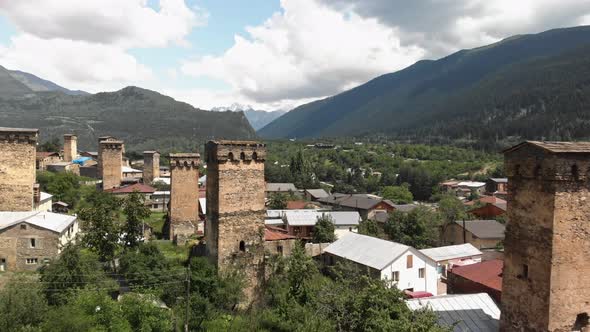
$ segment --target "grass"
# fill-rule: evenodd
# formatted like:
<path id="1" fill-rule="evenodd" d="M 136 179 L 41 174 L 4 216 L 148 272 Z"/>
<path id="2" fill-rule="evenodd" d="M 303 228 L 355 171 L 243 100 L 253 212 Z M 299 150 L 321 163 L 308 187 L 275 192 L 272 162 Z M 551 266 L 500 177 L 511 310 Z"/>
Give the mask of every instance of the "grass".
<path id="1" fill-rule="evenodd" d="M 188 259 L 190 247 L 183 245 L 175 245 L 172 241 L 166 240 L 154 240 L 150 242 L 155 244 L 168 260 L 175 260 L 180 263 L 184 263 Z"/>
<path id="2" fill-rule="evenodd" d="M 146 221 L 146 224 L 150 225 L 152 227 L 153 233 L 156 238 L 161 239 L 162 237 L 162 230 L 164 223 L 164 217 L 166 213 L 162 212 L 152 212 L 150 216 Z"/>

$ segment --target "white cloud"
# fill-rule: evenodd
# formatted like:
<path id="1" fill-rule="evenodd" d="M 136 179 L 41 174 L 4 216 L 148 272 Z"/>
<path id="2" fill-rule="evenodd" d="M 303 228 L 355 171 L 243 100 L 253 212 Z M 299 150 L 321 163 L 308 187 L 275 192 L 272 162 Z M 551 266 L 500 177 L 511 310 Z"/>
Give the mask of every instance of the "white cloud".
<path id="1" fill-rule="evenodd" d="M 183 0 L 159 0 L 160 9 L 157 11 L 147 6 L 146 0 L 46 0 L 42 1 L 30 0 L 24 0 L 12 1 L 0 1 L 0 12 L 7 17 L 19 30 L 43 39 L 64 39 L 104 44 L 116 44 L 125 47 L 162 47 L 172 44 L 186 44 L 185 38 L 195 26 L 204 25 L 208 16 L 206 12 L 198 8 L 188 8 Z"/>
<path id="2" fill-rule="evenodd" d="M 221 56 L 207 56 L 187 62 L 181 67 L 184 74 L 196 76 L 205 76 L 223 80 L 229 83 L 238 94 L 258 103 L 280 103 L 284 100 L 291 100 L 316 98 L 337 93 L 354 84 L 360 84 L 380 74 L 397 70 L 419 59 L 425 53 L 421 48 L 412 46 L 401 46 L 397 30 L 386 26 L 373 19 L 365 19 L 351 12 L 339 12 L 319 4 L 314 0 L 282 0 L 281 4 L 284 12 L 275 14 L 261 25 L 247 28 L 248 36 L 235 36 L 235 44 Z"/>

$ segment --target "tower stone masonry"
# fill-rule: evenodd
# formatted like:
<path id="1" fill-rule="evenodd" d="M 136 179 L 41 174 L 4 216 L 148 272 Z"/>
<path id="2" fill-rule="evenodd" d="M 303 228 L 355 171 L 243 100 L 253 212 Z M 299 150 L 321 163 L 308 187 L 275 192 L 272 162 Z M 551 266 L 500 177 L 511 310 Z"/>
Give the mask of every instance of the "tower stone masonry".
<path id="1" fill-rule="evenodd" d="M 72 134 L 65 134 L 64 137 L 64 151 L 63 160 L 67 162 L 71 162 L 77 158 L 78 157 L 77 148 L 77 136 Z"/>
<path id="2" fill-rule="evenodd" d="M 34 186 L 36 179 L 36 147 L 38 140 L 38 129 L 12 128 L 0 127 L 0 211 L 31 211 L 34 206 Z"/>
<path id="3" fill-rule="evenodd" d="M 123 141 L 115 140 L 104 140 L 99 143 L 99 158 L 101 162 L 101 168 L 100 166 L 103 190 L 120 187 L 122 178 L 122 165 L 123 145 Z"/>
<path id="4" fill-rule="evenodd" d="M 200 155 L 197 153 L 175 153 L 170 155 L 171 189 L 169 211 L 169 238 L 179 244 L 184 243 L 192 235 L 196 233 L 198 222 L 198 207 L 199 191 L 198 186 Z"/>
<path id="5" fill-rule="evenodd" d="M 160 153 L 157 151 L 144 151 L 143 182 L 146 184 L 152 184 L 153 181 L 160 176 Z"/>
<path id="6" fill-rule="evenodd" d="M 581 330 L 587 325 L 590 309 L 590 237 L 590 142 L 540 142 L 528 141 L 504 151 L 505 159 L 505 171 L 508 177 L 508 219 L 504 246 L 505 252 L 502 292 L 502 312 L 500 326 L 500 331 L 564 331 Z"/>
<path id="7" fill-rule="evenodd" d="M 211 141 L 206 144 L 207 178 L 206 186 L 207 200 L 207 222 L 205 230 L 207 255 L 217 267 L 220 273 L 232 270 L 243 274 L 246 279 L 246 286 L 245 291 L 246 299 L 244 305 L 248 305 L 255 301 L 264 276 L 264 235 L 265 201 L 264 163 L 266 156 L 266 145 L 251 141 Z"/>

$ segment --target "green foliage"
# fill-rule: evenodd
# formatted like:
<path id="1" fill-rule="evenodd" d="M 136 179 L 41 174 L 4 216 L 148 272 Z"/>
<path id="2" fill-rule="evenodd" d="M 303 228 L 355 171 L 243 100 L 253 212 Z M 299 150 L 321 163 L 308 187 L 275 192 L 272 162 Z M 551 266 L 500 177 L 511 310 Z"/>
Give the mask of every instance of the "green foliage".
<path id="1" fill-rule="evenodd" d="M 149 208 L 145 204 L 145 199 L 144 195 L 136 191 L 125 197 L 122 202 L 123 212 L 126 217 L 126 221 L 123 227 L 125 245 L 129 247 L 136 247 L 141 239 L 143 238 L 143 224 L 150 215 L 151 213 Z"/>
<path id="2" fill-rule="evenodd" d="M 44 266 L 40 271 L 40 280 L 43 284 L 43 290 L 49 304 L 55 305 L 64 304 L 70 294 L 78 290 L 86 288 L 97 288 L 101 289 L 108 288 L 116 289 L 116 282 L 108 279 L 103 271 L 103 267 L 94 254 L 82 251 L 79 246 L 68 244 L 62 251 L 59 257 L 50 264 Z"/>
<path id="3" fill-rule="evenodd" d="M 287 205 L 287 197 L 285 194 L 281 193 L 275 193 L 271 195 L 269 202 L 269 208 L 279 210 L 286 209 Z"/>
<path id="4" fill-rule="evenodd" d="M 59 138 L 55 137 L 51 139 L 46 141 L 41 144 L 38 145 L 37 150 L 37 151 L 50 152 L 59 152 L 61 148 L 61 144 Z"/>
<path id="5" fill-rule="evenodd" d="M 41 323 L 48 308 L 47 302 L 44 296 L 40 285 L 31 279 L 21 277 L 11 279 L 0 291 L 0 331 L 12 332 L 34 330 L 33 328 L 37 326 Z"/>
<path id="6" fill-rule="evenodd" d="M 68 204 L 74 208 L 81 198 L 82 198 L 85 187 L 80 185 L 82 178 L 70 172 L 66 172 L 54 173 L 46 171 L 37 172 L 37 181 L 40 185 L 42 191 L 48 192 L 54 196 L 54 201 L 62 201 Z"/>
<path id="7" fill-rule="evenodd" d="M 381 192 L 381 196 L 386 199 L 392 200 L 395 204 L 407 204 L 413 202 L 413 196 L 409 189 L 409 184 L 404 183 L 400 186 L 384 186 Z"/>
<path id="8" fill-rule="evenodd" d="M 377 221 L 369 219 L 366 220 L 362 221 L 361 221 L 358 228 L 358 233 L 361 234 L 370 236 L 375 237 L 382 237 L 380 236 L 382 232 L 381 227 L 378 223 Z"/>
<path id="9" fill-rule="evenodd" d="M 125 277 L 130 286 L 134 287 L 151 288 L 158 288 L 160 283 L 165 283 L 183 280 L 185 274 L 184 269 L 179 268 L 172 271 L 170 262 L 166 258 L 160 251 L 157 246 L 151 243 L 144 243 L 126 250 L 121 256 L 119 260 L 119 273 Z"/>
<path id="10" fill-rule="evenodd" d="M 118 211 L 121 203 L 119 199 L 112 195 L 102 192 L 95 192 L 87 199 L 91 206 L 81 209 L 79 217 L 83 222 L 82 226 L 84 234 L 83 239 L 84 244 L 98 255 L 102 262 L 111 261 L 115 258 L 115 254 L 120 245 L 119 245 L 121 230 L 118 220 Z"/>
<path id="11" fill-rule="evenodd" d="M 322 216 L 318 216 L 316 224 L 314 228 L 313 235 L 313 239 L 312 239 L 314 243 L 324 243 L 333 242 L 336 240 L 334 220 L 332 218 L 329 214 L 322 214 Z"/>
<path id="12" fill-rule="evenodd" d="M 441 219 L 439 214 L 421 206 L 407 213 L 396 211 L 392 212 L 384 227 L 385 232 L 392 241 L 400 243 L 419 249 L 432 247 L 437 245 L 439 240 L 439 235 L 441 223 Z"/>
<path id="13" fill-rule="evenodd" d="M 129 324 L 132 331 L 161 332 L 171 331 L 173 326 L 171 311 L 157 307 L 156 305 L 159 301 L 159 299 L 151 295 L 142 295 L 131 293 L 129 293 L 124 295 L 124 296 L 120 303 L 123 317 Z"/>

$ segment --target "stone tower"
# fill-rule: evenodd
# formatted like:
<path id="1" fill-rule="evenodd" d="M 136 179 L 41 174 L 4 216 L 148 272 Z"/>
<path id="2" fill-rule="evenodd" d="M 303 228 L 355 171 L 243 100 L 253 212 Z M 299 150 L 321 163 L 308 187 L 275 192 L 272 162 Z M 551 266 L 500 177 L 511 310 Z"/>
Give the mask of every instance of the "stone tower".
<path id="1" fill-rule="evenodd" d="M 229 269 L 234 269 L 245 274 L 247 285 L 245 290 L 246 298 L 246 305 L 252 303 L 256 298 L 261 281 L 263 281 L 265 198 L 264 163 L 266 155 L 266 148 L 264 144 L 248 141 L 211 141 L 206 144 L 207 178 L 206 186 L 207 204 L 206 210 L 207 216 L 207 223 L 205 228 L 207 255 L 217 265 L 219 273 Z"/>
<path id="2" fill-rule="evenodd" d="M 102 136 L 98 138 L 98 151 L 97 170 L 97 174 L 100 176 L 102 176 L 102 156 L 100 150 L 101 149 L 100 146 L 101 142 L 106 141 L 117 141 L 117 139 L 115 137 L 111 136 Z"/>
<path id="3" fill-rule="evenodd" d="M 122 165 L 123 141 L 115 140 L 104 140 L 99 143 L 99 157 L 101 164 L 100 171 L 101 169 L 101 176 L 103 183 L 103 190 L 120 187 L 122 178 Z"/>
<path id="4" fill-rule="evenodd" d="M 36 172 L 35 168 L 36 160 L 36 147 L 38 139 L 38 129 L 8 128 L 0 127 L 0 211 L 31 211 L 34 206 L 34 196 L 33 189 L 36 179 Z"/>
<path id="5" fill-rule="evenodd" d="M 77 158 L 78 157 L 77 150 L 77 136 L 72 134 L 65 134 L 64 137 L 64 153 L 63 160 L 67 162 L 71 162 Z"/>
<path id="6" fill-rule="evenodd" d="M 590 254 L 590 142 L 539 142 L 527 141 L 504 151 L 505 159 L 505 171 L 508 177 L 508 221 L 505 240 L 505 257 L 503 273 L 501 331 L 571 331 L 574 326 L 578 331 L 587 323 L 590 310 L 590 265 L 588 261 Z"/>
<path id="7" fill-rule="evenodd" d="M 198 186 L 200 155 L 197 153 L 176 153 L 170 155 L 171 189 L 169 208 L 169 238 L 177 243 L 182 243 L 186 242 L 187 238 L 196 233 L 198 222 L 198 207 L 199 191 Z"/>
<path id="8" fill-rule="evenodd" d="M 143 182 L 146 184 L 151 184 L 156 177 L 157 179 L 160 175 L 160 155 L 158 151 L 144 151 Z"/>

